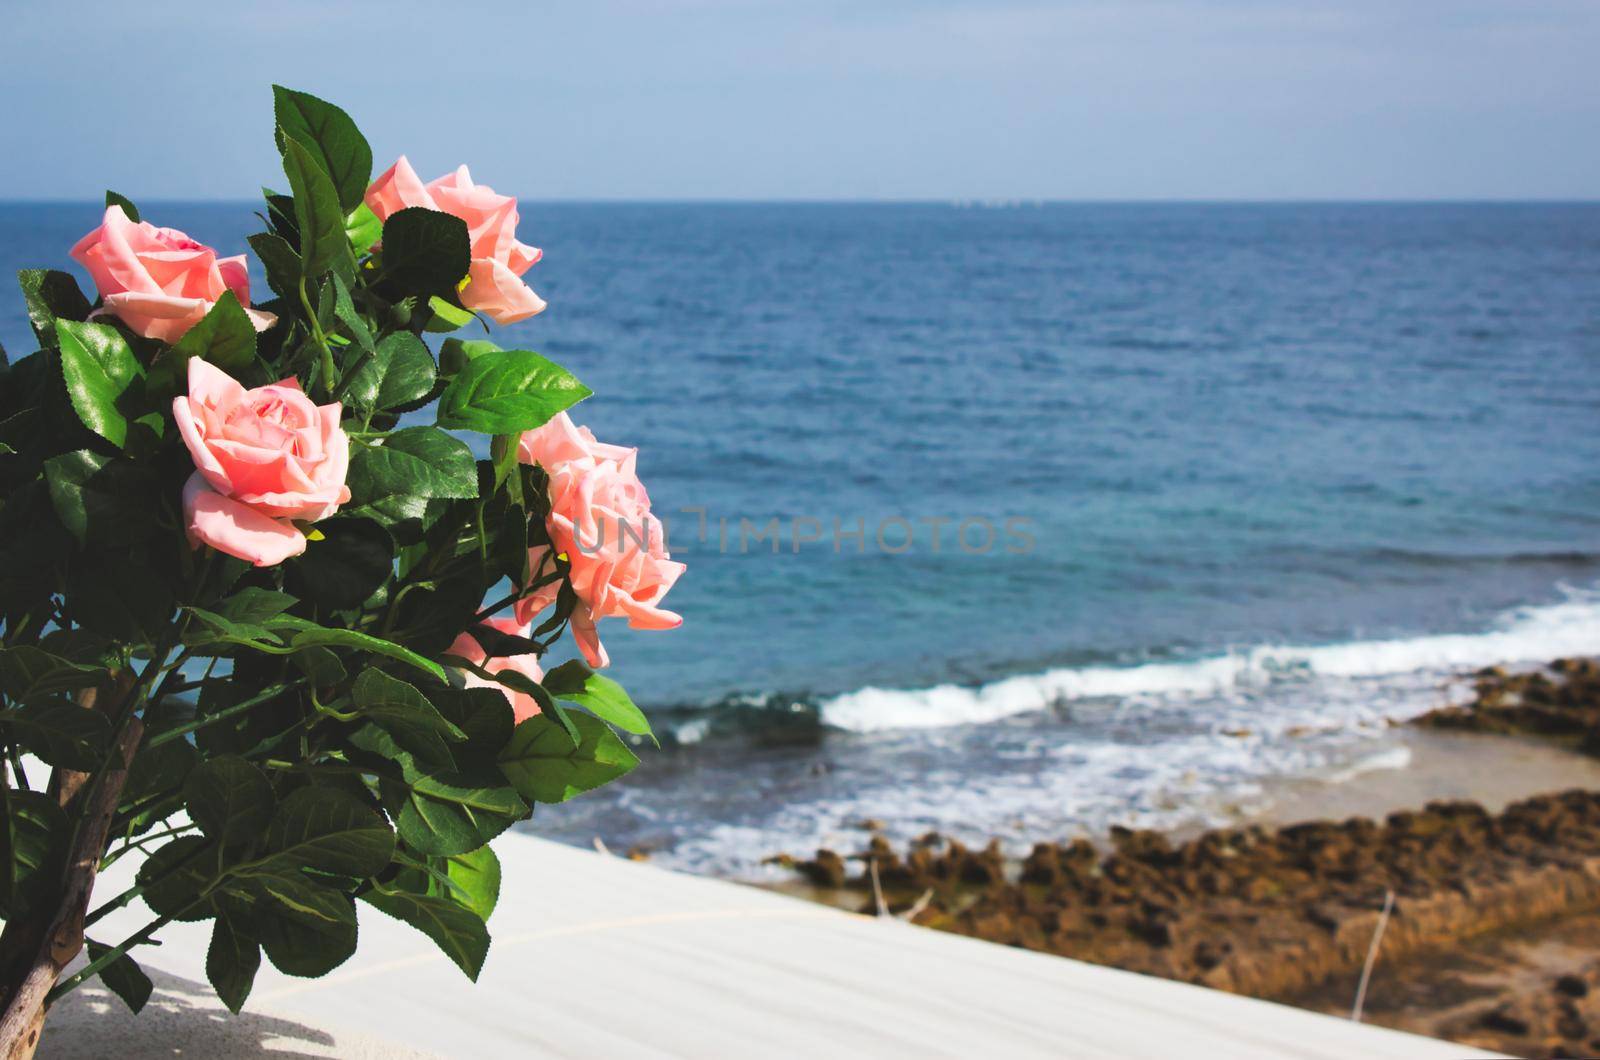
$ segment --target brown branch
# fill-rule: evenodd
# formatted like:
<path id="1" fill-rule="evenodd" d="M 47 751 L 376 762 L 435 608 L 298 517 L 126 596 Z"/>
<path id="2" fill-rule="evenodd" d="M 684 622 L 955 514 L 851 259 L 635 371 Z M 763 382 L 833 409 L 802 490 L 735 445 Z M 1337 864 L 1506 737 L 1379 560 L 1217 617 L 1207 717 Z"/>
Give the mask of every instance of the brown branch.
<path id="1" fill-rule="evenodd" d="M 143 723 L 130 717 L 95 785 L 84 792 L 91 775 L 58 768 L 51 783 L 64 808 L 82 796 L 88 799 L 67 857 L 60 896 L 52 916 L 32 916 L 8 923 L 0 939 L 0 995 L 5 1007 L 0 1016 L 0 1059 L 27 1060 L 34 1055 L 45 1016 L 45 998 L 61 973 L 83 948 L 85 918 L 98 868 L 133 756 L 143 734 Z M 120 705 L 131 688 L 132 678 L 116 681 L 116 696 L 104 697 Z M 81 697 L 86 706 L 96 706 L 93 692 Z"/>

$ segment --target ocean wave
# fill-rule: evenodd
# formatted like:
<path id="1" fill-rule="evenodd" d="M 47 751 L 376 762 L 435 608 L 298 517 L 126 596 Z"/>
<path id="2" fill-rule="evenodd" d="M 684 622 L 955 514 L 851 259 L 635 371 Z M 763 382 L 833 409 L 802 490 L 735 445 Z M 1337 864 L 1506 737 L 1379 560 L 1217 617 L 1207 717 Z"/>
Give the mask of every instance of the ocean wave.
<path id="1" fill-rule="evenodd" d="M 1600 593 L 1568 589 L 1568 598 L 1560 603 L 1514 609 L 1487 631 L 1346 642 L 1322 645 L 1260 645 L 1187 661 L 1059 669 L 1008 678 L 976 687 L 948 684 L 919 689 L 864 688 L 824 700 L 819 706 L 821 722 L 828 727 L 860 733 L 909 728 L 929 728 L 990 722 L 1011 716 L 1042 712 L 1077 701 L 1105 698 L 1210 697 L 1306 678 L 1372 678 L 1408 674 L 1441 674 L 1492 665 L 1534 662 L 1600 651 Z"/>

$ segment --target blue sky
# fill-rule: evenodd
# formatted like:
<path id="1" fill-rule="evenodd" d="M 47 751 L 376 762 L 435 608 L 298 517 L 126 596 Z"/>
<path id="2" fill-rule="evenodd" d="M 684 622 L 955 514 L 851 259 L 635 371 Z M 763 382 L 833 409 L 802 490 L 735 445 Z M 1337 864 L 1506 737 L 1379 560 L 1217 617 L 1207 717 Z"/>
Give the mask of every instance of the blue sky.
<path id="1" fill-rule="evenodd" d="M 8 0 L 2 15 L 0 198 L 91 198 L 110 185 L 136 198 L 249 198 L 277 173 L 267 84 L 276 80 L 340 102 L 366 129 L 381 167 L 403 150 L 428 177 L 463 161 L 497 189 L 535 198 L 1048 198 L 1053 199 L 1596 198 L 1600 186 L 1600 2 L 1526 0 L 1103 0 L 1091 3 L 928 0 L 578 0 L 574 2 L 249 2 Z"/>

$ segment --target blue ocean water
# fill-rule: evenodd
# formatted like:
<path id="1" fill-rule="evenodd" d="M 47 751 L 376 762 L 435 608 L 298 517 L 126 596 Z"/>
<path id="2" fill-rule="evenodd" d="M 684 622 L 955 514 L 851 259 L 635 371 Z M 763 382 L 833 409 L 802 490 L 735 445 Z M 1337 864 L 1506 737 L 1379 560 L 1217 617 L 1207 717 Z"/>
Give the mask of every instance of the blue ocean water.
<path id="1" fill-rule="evenodd" d="M 660 719 L 668 747 L 613 793 L 554 809 L 535 827 L 567 839 L 645 844 L 686 865 L 746 872 L 760 855 L 823 837 L 854 816 L 878 817 L 890 829 L 1063 834 L 1116 821 L 1186 819 L 1279 773 L 1327 768 L 1372 754 L 1385 720 L 1431 706 L 1462 667 L 1600 648 L 1600 611 L 1589 595 L 1600 565 L 1600 205 L 1066 205 L 981 210 L 946 205 L 525 204 L 521 235 L 546 253 L 527 278 L 552 307 L 499 339 L 546 352 L 597 392 L 576 412 L 602 439 L 641 447 L 640 470 L 689 570 L 668 601 L 687 621 L 674 633 L 603 632 L 619 676 Z M 94 205 L 0 205 L 0 267 L 66 266 L 66 249 L 98 220 Z M 235 253 L 254 224 L 247 205 L 146 204 L 145 215 Z M 30 348 L 19 298 L 0 308 L 0 340 L 16 355 Z M 776 518 L 780 543 L 749 538 Z"/>

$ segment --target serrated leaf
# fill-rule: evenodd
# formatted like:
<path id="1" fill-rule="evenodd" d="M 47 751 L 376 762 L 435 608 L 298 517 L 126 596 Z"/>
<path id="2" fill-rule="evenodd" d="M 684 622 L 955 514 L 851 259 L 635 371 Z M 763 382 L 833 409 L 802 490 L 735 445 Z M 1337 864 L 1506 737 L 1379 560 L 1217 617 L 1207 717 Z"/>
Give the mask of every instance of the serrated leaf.
<path id="1" fill-rule="evenodd" d="M 326 609 L 343 610 L 358 607 L 385 583 L 392 573 L 395 545 L 388 532 L 372 520 L 340 517 L 317 523 L 322 538 L 285 566 L 289 586 L 306 599 Z"/>
<path id="2" fill-rule="evenodd" d="M 201 897 L 216 878 L 218 857 L 216 845 L 201 836 L 181 836 L 159 847 L 140 865 L 136 878 L 142 888 L 144 901 L 157 914 L 181 921 L 196 921 L 215 916 L 217 911 L 213 897 Z"/>
<path id="3" fill-rule="evenodd" d="M 375 669 L 367 669 L 358 677 L 352 689 L 352 700 L 357 710 L 390 734 L 401 747 L 416 757 L 421 764 L 437 768 L 449 768 L 454 765 L 446 741 L 465 741 L 467 734 L 446 719 L 415 687 Z"/>
<path id="4" fill-rule="evenodd" d="M 444 340 L 441 345 L 439 360 L 441 371 L 447 375 L 457 374 L 471 361 L 490 353 L 500 352 L 500 347 L 492 341 L 481 339 L 468 340 L 452 338 Z"/>
<path id="5" fill-rule="evenodd" d="M 355 376 L 346 392 L 349 403 L 364 409 L 397 409 L 425 398 L 434 389 L 437 373 L 432 354 L 421 340 L 410 332 L 394 332 L 379 341 L 372 358 Z"/>
<path id="6" fill-rule="evenodd" d="M 117 192 L 108 189 L 105 193 L 104 199 L 106 207 L 117 206 L 121 207 L 128 220 L 136 224 L 141 221 L 140 213 L 132 201 Z"/>
<path id="7" fill-rule="evenodd" d="M 243 623 L 264 623 L 286 612 L 298 602 L 296 597 L 289 594 L 254 586 L 249 586 L 238 591 L 218 605 L 216 609 L 218 614 L 233 621 Z"/>
<path id="8" fill-rule="evenodd" d="M 158 528 L 151 518 L 150 497 L 157 487 L 153 476 L 144 468 L 130 461 L 117 459 L 89 450 L 78 450 L 50 458 L 44 465 L 45 476 L 55 514 L 79 544 L 123 545 L 150 537 Z"/>
<path id="9" fill-rule="evenodd" d="M 90 771 L 98 769 L 105 757 L 110 735 L 110 722 L 106 715 L 64 699 L 35 700 L 0 713 L 0 720 L 13 731 L 16 741 L 47 764 L 73 770 Z"/>
<path id="10" fill-rule="evenodd" d="M 381 654 L 422 670 L 442 680 L 446 680 L 445 671 L 439 664 L 397 644 L 354 630 L 325 628 L 292 616 L 282 616 L 274 625 L 294 631 L 289 646 L 290 651 L 316 646 L 344 647 Z"/>
<path id="11" fill-rule="evenodd" d="M 56 345 L 56 322 L 61 319 L 80 321 L 86 319 L 92 307 L 70 274 L 55 270 L 21 270 L 18 274 L 30 322 L 40 343 L 47 347 Z"/>
<path id="12" fill-rule="evenodd" d="M 300 142 L 329 177 L 337 193 L 338 200 L 345 211 L 354 210 L 361 203 L 371 177 L 372 157 L 370 147 L 352 119 L 341 108 L 309 94 L 274 85 L 274 113 L 280 133 Z"/>
<path id="13" fill-rule="evenodd" d="M 330 271 L 351 276 L 354 268 L 349 242 L 344 232 L 344 213 L 331 180 L 307 148 L 298 140 L 288 136 L 282 143 L 284 169 L 293 194 L 295 223 L 300 237 L 299 253 L 304 278 L 311 279 Z"/>
<path id="14" fill-rule="evenodd" d="M 115 994 L 136 1014 L 141 1011 L 153 992 L 153 983 L 133 959 L 124 953 L 101 969 L 98 974 L 105 986 Z M 111 948 L 86 938 L 85 943 L 90 961 L 98 960 L 111 951 Z"/>
<path id="15" fill-rule="evenodd" d="M 381 872 L 393 855 L 395 835 L 381 815 L 354 796 L 337 788 L 309 787 L 296 790 L 281 802 L 266 831 L 266 843 L 275 864 L 361 878 Z"/>
<path id="16" fill-rule="evenodd" d="M 86 427 L 120 447 L 125 443 L 128 431 L 127 419 L 120 407 L 123 396 L 144 371 L 119 331 L 110 326 L 59 319 L 56 330 L 60 348 L 63 377 L 72 406 Z"/>
<path id="17" fill-rule="evenodd" d="M 505 694 L 494 688 L 468 688 L 434 687 L 427 690 L 428 698 L 443 716 L 459 728 L 467 738 L 449 749 L 463 767 L 472 762 L 490 763 L 510 737 L 515 721 L 511 705 Z"/>
<path id="18" fill-rule="evenodd" d="M 483 920 L 469 909 L 445 898 L 414 894 L 380 886 L 361 895 L 362 899 L 388 915 L 409 924 L 429 937 L 472 980 L 476 982 L 491 941 Z"/>
<path id="19" fill-rule="evenodd" d="M 266 279 L 270 288 L 280 296 L 288 296 L 297 292 L 299 279 L 302 274 L 302 261 L 294 246 L 280 235 L 272 233 L 258 233 L 247 237 L 250 245 L 262 263 Z"/>
<path id="20" fill-rule="evenodd" d="M 372 334 L 365 321 L 356 309 L 348 287 L 336 273 L 332 278 L 333 302 L 334 317 L 343 325 L 358 350 L 370 350 L 374 348 Z"/>
<path id="21" fill-rule="evenodd" d="M 211 309 L 168 350 L 163 352 L 152 365 L 149 383 L 151 393 L 168 397 L 187 390 L 187 364 L 190 359 L 198 357 L 236 378 L 254 362 L 257 348 L 257 330 L 235 294 L 230 290 L 224 292 Z"/>
<path id="22" fill-rule="evenodd" d="M 220 916 L 215 922 L 206 961 L 207 977 L 223 1003 L 236 1014 L 241 1010 L 250 992 L 261 961 L 260 943 L 242 926 L 227 916 Z"/>
<path id="23" fill-rule="evenodd" d="M 380 287 L 398 297 L 411 296 L 426 297 L 451 294 L 469 272 L 471 239 L 465 222 L 449 214 L 419 207 L 398 210 L 385 221 L 382 234 L 382 255 Z"/>
<path id="24" fill-rule="evenodd" d="M 72 826 L 55 800 L 39 792 L 11 790 L 7 785 L 0 785 L 0 809 L 5 810 L 0 825 L 0 915 L 8 921 L 25 915 L 52 897 L 59 888 L 60 874 Z"/>
<path id="25" fill-rule="evenodd" d="M 458 329 L 475 320 L 476 316 L 472 311 L 437 296 L 431 296 L 427 304 L 433 315 L 425 327 L 429 333 L 447 333 Z"/>
<path id="26" fill-rule="evenodd" d="M 414 775 L 407 778 L 409 789 L 397 820 L 400 835 L 410 847 L 422 853 L 443 856 L 462 854 L 481 847 L 527 814 L 528 807 L 511 787 L 482 785 L 473 777 L 446 775 Z"/>
<path id="27" fill-rule="evenodd" d="M 186 807 L 191 818 L 207 837 L 228 847 L 246 843 L 257 837 L 273 818 L 275 798 L 267 777 L 255 766 L 239 756 L 223 755 L 206 760 L 191 771 L 183 787 Z"/>
<path id="28" fill-rule="evenodd" d="M 541 426 L 562 411 L 591 395 L 591 391 L 562 367 L 531 351 L 506 350 L 485 353 L 464 363 L 440 398 L 437 417 L 438 426 L 450 429 L 464 429 L 490 434 L 517 434 Z"/>
<path id="29" fill-rule="evenodd" d="M 447 858 L 447 879 L 454 889 L 456 899 L 473 911 L 481 919 L 487 923 L 497 904 L 501 883 L 501 869 L 499 861 L 492 848 L 486 844 L 476 850 Z"/>
<path id="30" fill-rule="evenodd" d="M 382 237 L 382 222 L 363 201 L 348 213 L 345 221 L 346 235 L 356 256 L 366 255 Z"/>
<path id="31" fill-rule="evenodd" d="M 93 686 L 109 675 L 104 668 L 78 663 L 30 645 L 21 645 L 0 650 L 0 690 L 13 700 L 20 701 Z"/>
<path id="32" fill-rule="evenodd" d="M 207 647 L 222 644 L 231 644 L 277 654 L 288 654 L 290 650 L 280 634 L 260 623 L 236 620 L 196 607 L 188 607 L 187 611 L 200 621 L 200 627 L 190 625 L 183 637 L 184 643 L 192 647 Z"/>
<path id="33" fill-rule="evenodd" d="M 540 684 L 555 698 L 578 705 L 631 735 L 651 736 L 651 728 L 645 715 L 633 702 L 623 687 L 614 680 L 594 672 L 576 659 L 556 667 L 545 675 Z"/>
<path id="34" fill-rule="evenodd" d="M 396 522 L 423 517 L 427 501 L 435 499 L 472 499 L 478 495 L 476 462 L 465 443 L 434 427 L 413 427 L 391 434 L 381 446 L 357 449 L 352 455 L 346 481 L 352 495 L 347 512 L 375 517 L 381 522 Z"/>
<path id="35" fill-rule="evenodd" d="M 353 954 L 357 940 L 357 926 L 353 903 L 347 895 L 296 876 L 261 877 L 252 882 L 269 900 L 259 904 L 256 925 L 262 947 L 275 967 L 285 974 L 303 977 L 319 977 L 336 968 Z"/>
<path id="36" fill-rule="evenodd" d="M 500 768 L 522 796 L 536 802 L 558 803 L 624 775 L 637 765 L 638 759 L 605 723 L 588 714 L 571 714 L 570 720 L 580 736 L 576 743 L 561 725 L 541 714 L 520 722 L 499 759 Z"/>

